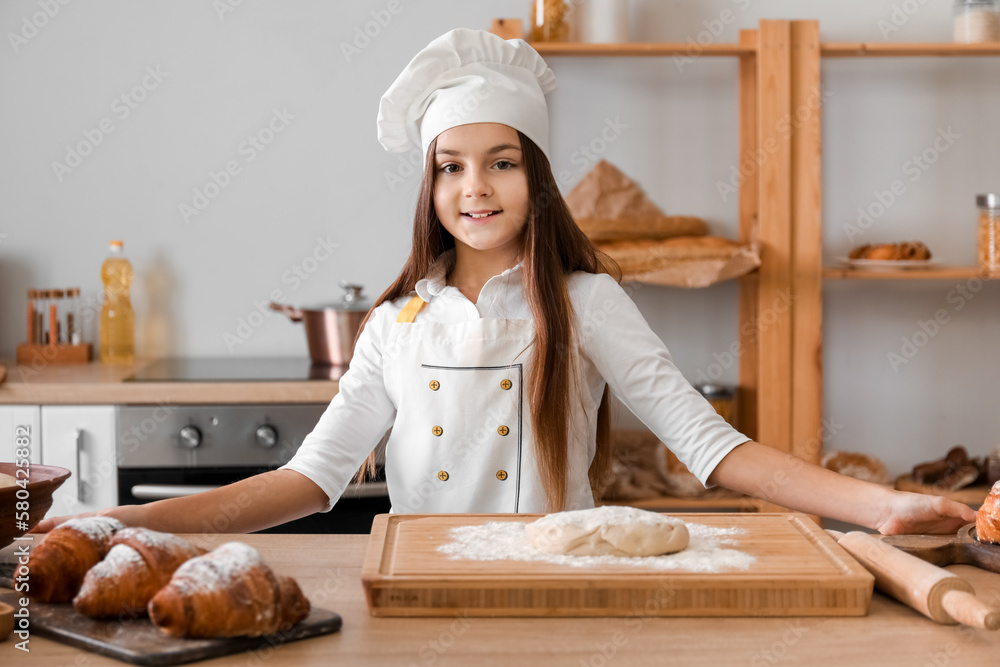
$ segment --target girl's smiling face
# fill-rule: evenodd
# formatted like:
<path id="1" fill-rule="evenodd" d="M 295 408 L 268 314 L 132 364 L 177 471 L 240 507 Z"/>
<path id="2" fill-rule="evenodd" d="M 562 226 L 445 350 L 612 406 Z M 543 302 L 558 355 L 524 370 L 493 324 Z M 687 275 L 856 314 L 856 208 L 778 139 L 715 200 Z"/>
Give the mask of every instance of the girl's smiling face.
<path id="1" fill-rule="evenodd" d="M 520 252 L 521 233 L 526 223 L 529 195 L 528 183 L 518 134 L 512 127 L 496 123 L 476 123 L 450 128 L 437 136 L 435 160 L 434 206 L 439 220 L 455 239 L 456 245 L 483 252 L 510 252 L 513 258 Z"/>

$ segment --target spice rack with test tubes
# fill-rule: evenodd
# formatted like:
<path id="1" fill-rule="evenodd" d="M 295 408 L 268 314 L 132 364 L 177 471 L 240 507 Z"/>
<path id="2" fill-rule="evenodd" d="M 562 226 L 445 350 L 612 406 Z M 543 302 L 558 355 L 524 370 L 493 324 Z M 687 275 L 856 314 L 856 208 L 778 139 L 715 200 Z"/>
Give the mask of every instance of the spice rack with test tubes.
<path id="1" fill-rule="evenodd" d="M 18 345 L 16 356 L 18 363 L 31 363 L 40 359 L 55 364 L 87 363 L 93 358 L 92 345 L 81 341 L 80 288 L 75 287 L 66 289 L 27 289 L 27 342 Z"/>

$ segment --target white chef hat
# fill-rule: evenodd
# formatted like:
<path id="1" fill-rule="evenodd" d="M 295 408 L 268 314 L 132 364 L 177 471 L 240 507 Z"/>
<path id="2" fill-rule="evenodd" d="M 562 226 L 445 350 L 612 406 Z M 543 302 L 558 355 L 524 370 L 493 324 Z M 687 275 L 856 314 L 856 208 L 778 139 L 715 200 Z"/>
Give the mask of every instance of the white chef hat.
<path id="1" fill-rule="evenodd" d="M 379 142 L 390 152 L 403 152 L 419 146 L 425 159 L 430 142 L 442 132 L 456 126 L 474 123 L 503 123 L 525 134 L 548 156 L 548 116 L 545 95 L 556 88 L 555 76 L 538 53 L 524 39 L 507 40 L 484 30 L 455 29 L 435 39 L 414 57 L 381 98 L 377 121 Z"/>

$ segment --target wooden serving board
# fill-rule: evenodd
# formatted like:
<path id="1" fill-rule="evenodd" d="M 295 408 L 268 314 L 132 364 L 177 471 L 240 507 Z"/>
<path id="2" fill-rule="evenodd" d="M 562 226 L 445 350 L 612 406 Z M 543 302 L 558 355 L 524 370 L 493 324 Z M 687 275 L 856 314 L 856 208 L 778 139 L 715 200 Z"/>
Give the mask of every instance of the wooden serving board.
<path id="1" fill-rule="evenodd" d="M 757 559 L 748 569 L 713 572 L 666 570 L 619 565 L 576 567 L 540 561 L 498 561 L 455 560 L 437 549 L 450 541 L 451 528 L 497 521 L 531 522 L 544 515 L 496 514 L 378 515 L 374 521 L 362 572 L 362 581 L 371 615 L 381 616 L 561 616 L 866 616 L 873 591 L 874 577 L 805 514 L 684 513 L 683 521 L 716 527 L 745 529 L 745 533 L 726 537 L 735 543 L 726 547 L 748 553 Z"/>
<path id="2" fill-rule="evenodd" d="M 958 530 L 957 535 L 907 535 L 879 536 L 882 541 L 934 565 L 941 567 L 954 564 L 963 564 L 972 565 L 990 571 L 1000 573 L 1000 544 L 979 541 L 976 535 L 975 524 L 969 524 Z"/>
<path id="3" fill-rule="evenodd" d="M 314 608 L 306 619 L 286 631 L 255 638 L 246 637 L 215 639 L 181 639 L 166 635 L 153 626 L 147 618 L 116 620 L 93 620 L 77 612 L 70 603 L 50 604 L 31 602 L 29 606 L 29 632 L 132 664 L 157 666 L 182 664 L 240 652 L 256 654 L 264 660 L 285 643 L 338 631 L 342 624 L 341 616 L 333 612 Z M 16 607 L 19 593 L 9 592 L 0 595 L 0 601 Z"/>

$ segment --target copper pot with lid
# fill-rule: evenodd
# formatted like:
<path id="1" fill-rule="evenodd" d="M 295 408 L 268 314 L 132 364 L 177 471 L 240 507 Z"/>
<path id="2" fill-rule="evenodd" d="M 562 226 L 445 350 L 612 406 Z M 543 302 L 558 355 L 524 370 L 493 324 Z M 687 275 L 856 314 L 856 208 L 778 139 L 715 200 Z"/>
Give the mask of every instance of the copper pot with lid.
<path id="1" fill-rule="evenodd" d="M 339 286 L 346 291 L 341 301 L 333 304 L 299 308 L 271 302 L 270 309 L 284 313 L 293 322 L 304 321 L 310 357 L 314 365 L 323 365 L 346 366 L 353 356 L 354 343 L 361 323 L 372 304 L 362 298 L 363 286 L 341 281 Z"/>

